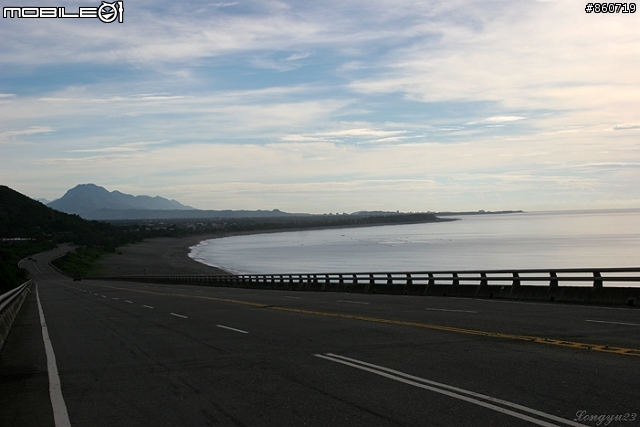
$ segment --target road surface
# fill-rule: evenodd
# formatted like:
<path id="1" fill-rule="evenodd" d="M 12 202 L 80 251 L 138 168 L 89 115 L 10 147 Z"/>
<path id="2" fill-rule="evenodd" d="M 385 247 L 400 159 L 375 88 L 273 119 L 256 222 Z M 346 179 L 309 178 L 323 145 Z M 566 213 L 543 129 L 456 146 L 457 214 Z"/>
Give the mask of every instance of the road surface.
<path id="1" fill-rule="evenodd" d="M 36 282 L 19 315 L 0 357 L 0 426 L 468 426 L 640 426 L 640 310 L 508 301 L 337 293 L 298 292 L 98 281 L 74 281 L 58 273 L 46 263 L 57 251 L 40 254 L 24 264 Z"/>

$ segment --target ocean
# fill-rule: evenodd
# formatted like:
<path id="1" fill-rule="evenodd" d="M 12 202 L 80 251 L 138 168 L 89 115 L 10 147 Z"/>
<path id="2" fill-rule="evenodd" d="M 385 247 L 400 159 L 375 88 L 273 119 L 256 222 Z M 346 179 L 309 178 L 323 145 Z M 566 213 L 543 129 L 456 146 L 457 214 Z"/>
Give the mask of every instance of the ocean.
<path id="1" fill-rule="evenodd" d="M 640 267 L 640 209 L 615 210 L 534 212 L 506 214 L 460 215 L 457 221 L 434 223 L 300 231 L 236 236 L 204 241 L 191 248 L 190 257 L 200 262 L 237 273 L 270 274 L 281 273 L 372 272 L 494 269 L 629 267 Z"/>

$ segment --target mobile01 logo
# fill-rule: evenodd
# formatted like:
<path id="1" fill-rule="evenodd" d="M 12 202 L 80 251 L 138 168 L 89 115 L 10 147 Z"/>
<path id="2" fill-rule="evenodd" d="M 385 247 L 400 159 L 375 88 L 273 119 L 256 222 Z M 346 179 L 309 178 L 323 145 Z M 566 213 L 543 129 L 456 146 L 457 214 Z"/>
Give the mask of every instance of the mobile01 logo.
<path id="1" fill-rule="evenodd" d="M 123 14 L 124 12 L 123 1 L 107 2 L 103 1 L 99 7 L 79 7 L 77 13 L 68 13 L 65 7 L 3 7 L 3 18 L 97 18 L 104 23 L 109 23 L 117 21 L 123 24 Z"/>

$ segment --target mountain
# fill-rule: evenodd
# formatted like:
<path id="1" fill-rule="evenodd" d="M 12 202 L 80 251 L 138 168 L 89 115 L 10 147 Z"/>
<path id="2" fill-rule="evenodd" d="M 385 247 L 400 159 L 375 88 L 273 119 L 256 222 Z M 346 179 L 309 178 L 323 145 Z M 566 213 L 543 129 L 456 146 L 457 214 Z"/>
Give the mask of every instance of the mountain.
<path id="1" fill-rule="evenodd" d="M 128 195 L 118 191 L 114 191 L 110 192 L 104 188 L 93 184 L 81 184 L 67 191 L 63 197 L 47 204 L 48 207 L 67 213 L 77 214 L 87 218 L 96 216 L 91 213 L 102 210 L 194 210 L 194 208 L 183 205 L 175 200 L 169 200 L 163 197 L 137 196 Z"/>
<path id="2" fill-rule="evenodd" d="M 0 189 L 0 238 L 9 239 L 13 238 L 32 239 L 40 240 L 45 239 L 49 240 L 54 236 L 66 237 L 66 233 L 70 233 L 75 231 L 84 232 L 97 226 L 85 220 L 76 215 L 72 215 L 57 211 L 10 188 L 2 185 Z"/>
<path id="3" fill-rule="evenodd" d="M 175 200 L 169 200 L 158 196 L 154 197 L 146 196 L 133 196 L 117 191 L 110 192 L 104 188 L 93 184 L 81 184 L 67 191 L 63 197 L 47 204 L 47 206 L 62 212 L 76 214 L 85 219 L 94 220 L 131 220 L 154 219 L 197 219 L 250 218 L 281 217 L 295 215 L 274 209 L 270 211 L 262 210 L 251 211 L 247 210 L 199 210 L 182 204 Z"/>

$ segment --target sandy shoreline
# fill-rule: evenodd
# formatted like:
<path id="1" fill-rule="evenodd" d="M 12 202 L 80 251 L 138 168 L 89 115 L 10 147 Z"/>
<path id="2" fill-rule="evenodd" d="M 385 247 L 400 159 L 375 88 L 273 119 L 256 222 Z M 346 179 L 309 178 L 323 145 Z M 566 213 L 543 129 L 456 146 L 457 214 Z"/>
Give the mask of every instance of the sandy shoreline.
<path id="1" fill-rule="evenodd" d="M 109 255 L 100 261 L 98 270 L 96 274 L 103 275 L 169 275 L 192 274 L 229 274 L 224 270 L 209 266 L 191 259 L 188 255 L 190 251 L 189 248 L 205 240 L 223 237 L 228 235 L 214 234 L 212 235 L 200 235 L 177 238 L 158 238 L 148 239 L 140 243 L 124 246 L 117 249 L 115 254 Z"/>
<path id="2" fill-rule="evenodd" d="M 107 256 L 98 263 L 98 269 L 95 275 L 154 275 L 233 274 L 223 269 L 210 266 L 194 260 L 188 256 L 190 252 L 190 248 L 205 240 L 242 235 L 257 234 L 264 234 L 277 232 L 300 231 L 297 229 L 289 230 L 267 230 L 195 235 L 176 238 L 166 237 L 147 239 L 142 242 L 117 248 L 115 253 Z"/>
<path id="3" fill-rule="evenodd" d="M 368 224 L 350 225 L 272 230 L 262 230 L 195 235 L 177 238 L 165 237 L 148 239 L 140 243 L 124 246 L 117 249 L 115 254 L 109 255 L 99 262 L 99 268 L 95 274 L 100 275 L 155 275 L 232 274 L 223 269 L 206 265 L 194 260 L 188 256 L 191 247 L 196 245 L 205 240 L 242 235 L 276 233 L 328 229 L 351 228 L 403 225 L 412 223 L 412 222 L 398 224 Z"/>

